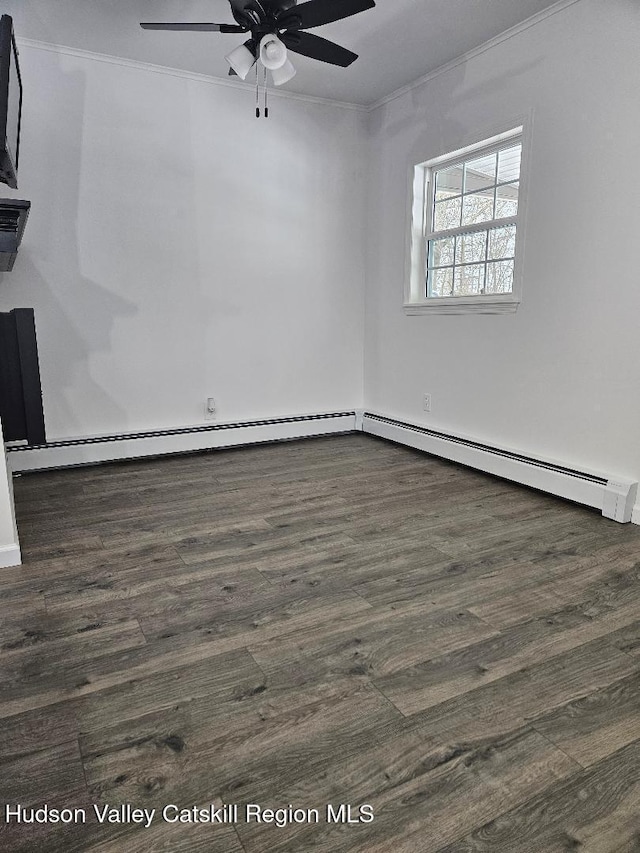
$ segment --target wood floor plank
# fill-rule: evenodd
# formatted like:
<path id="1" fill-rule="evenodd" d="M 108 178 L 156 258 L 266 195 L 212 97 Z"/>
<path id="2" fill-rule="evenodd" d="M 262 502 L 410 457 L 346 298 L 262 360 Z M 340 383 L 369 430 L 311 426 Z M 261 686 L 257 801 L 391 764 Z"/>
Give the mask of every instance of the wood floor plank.
<path id="1" fill-rule="evenodd" d="M 271 679 L 306 682 L 312 679 L 338 675 L 365 676 L 376 679 L 460 647 L 465 647 L 499 632 L 465 610 L 434 611 L 430 602 L 402 607 L 394 615 L 394 631 L 389 631 L 388 614 L 375 611 L 352 618 L 348 627 L 339 621 L 329 626 L 325 624 L 272 640 L 262 644 L 250 644 L 248 649 L 261 668 Z"/>
<path id="2" fill-rule="evenodd" d="M 626 600 L 633 605 L 637 599 L 634 587 L 638 570 L 633 566 L 635 559 L 619 553 L 617 548 L 613 556 L 607 553 L 599 554 L 597 559 L 579 560 L 569 567 L 546 573 L 535 588 L 528 586 L 510 591 L 503 595 L 499 594 L 470 606 L 471 611 L 498 628 L 507 628 L 536 616 L 541 616 L 562 606 L 570 607 L 590 618 L 614 610 Z"/>
<path id="3" fill-rule="evenodd" d="M 85 771 L 90 792 L 95 797 L 123 803 L 132 799 L 155 807 L 165 802 L 197 803 L 215 799 L 219 793 L 226 802 L 245 796 L 259 797 L 280 779 L 280 784 L 308 773 L 311 766 L 322 767 L 327 743 L 335 743 L 336 747 L 353 753 L 367 743 L 367 737 L 382 726 L 401 719 L 399 713 L 370 685 L 359 683 L 340 691 L 330 690 L 325 698 L 316 696 L 306 705 L 294 702 L 293 709 L 269 716 L 258 713 L 267 696 L 267 691 L 248 694 L 245 699 L 225 708 L 223 713 L 217 703 L 209 714 L 202 699 L 194 708 L 182 706 L 170 709 L 168 714 L 148 715 L 132 721 L 128 733 L 125 726 L 111 727 L 104 733 L 99 729 L 82 738 Z"/>
<path id="4" fill-rule="evenodd" d="M 60 851 L 73 848 L 84 834 L 82 826 L 39 823 L 19 823 L 14 819 L 7 823 L 5 811 L 6 806 L 31 808 L 46 805 L 52 808 L 86 808 L 89 804 L 88 796 L 77 739 L 2 759 L 2 772 L 0 776 L 0 801 L 3 805 L 3 812 L 0 824 L 0 849 L 17 853 L 39 850 Z"/>
<path id="5" fill-rule="evenodd" d="M 272 684 L 266 677 L 260 689 L 244 691 L 233 705 L 213 704 L 207 696 L 194 699 L 185 698 L 171 707 L 145 713 L 129 719 L 109 722 L 102 726 L 81 732 L 79 739 L 83 759 L 95 772 L 100 761 L 108 768 L 111 754 L 125 756 L 130 752 L 135 754 L 130 764 L 137 768 L 141 751 L 150 752 L 150 746 L 167 746 L 166 739 L 179 738 L 184 749 L 172 750 L 177 753 L 188 749 L 196 756 L 201 744 L 223 740 L 226 733 L 236 733 L 237 737 L 247 728 L 256 737 L 255 729 L 276 725 L 280 731 L 287 731 L 285 722 L 304 722 L 327 709 L 354 700 L 364 691 L 372 697 L 377 695 L 369 686 L 349 678 L 333 679 L 295 687 Z M 401 720 L 401 716 L 388 702 L 380 701 L 380 707 L 386 709 L 393 720 Z M 101 771 L 96 771 L 95 780 L 101 781 L 106 778 Z"/>
<path id="6" fill-rule="evenodd" d="M 387 576 L 377 576 L 357 580 L 353 588 L 374 607 L 392 607 L 400 602 L 414 600 L 418 597 L 427 598 L 442 608 L 458 606 L 474 607 L 476 614 L 481 616 L 478 604 L 504 593 L 505 589 L 524 590 L 536 590 L 549 578 L 548 570 L 508 553 L 504 555 L 478 556 L 471 554 L 459 558 L 430 563 L 428 558 L 424 562 L 418 558 L 413 560 L 413 567 L 407 571 L 397 571 Z"/>
<path id="7" fill-rule="evenodd" d="M 111 653 L 118 653 L 146 645 L 146 639 L 137 620 L 126 620 L 104 625 L 89 625 L 63 637 L 46 641 L 42 639 L 37 643 L 29 643 L 4 651 L 0 656 L 4 681 L 19 682 L 22 678 L 35 679 L 62 679 L 69 668 L 78 662 L 85 662 L 93 658 L 103 656 L 107 650 Z"/>
<path id="8" fill-rule="evenodd" d="M 180 635 L 167 631 L 167 637 L 124 652 L 111 653 L 77 663 L 66 664 L 64 681 L 35 679 L 26 691 L 21 685 L 6 685 L 4 701 L 0 702 L 0 719 L 66 701 L 72 702 L 76 699 L 112 688 L 117 688 L 157 674 L 160 680 L 163 673 L 169 681 L 171 671 L 197 664 L 212 667 L 216 657 L 240 650 L 245 650 L 251 641 L 264 641 L 293 632 L 316 622 L 332 621 L 369 609 L 369 605 L 356 595 L 349 596 L 339 595 L 315 603 L 307 599 L 296 601 L 297 606 L 311 604 L 297 615 L 290 614 L 288 619 L 249 627 L 245 632 L 238 622 L 229 634 L 216 637 L 212 629 L 205 626 Z M 241 668 L 238 672 L 239 685 L 243 683 Z M 97 619 L 96 614 L 84 614 L 90 619 Z M 251 660 L 255 671 L 257 665 Z M 248 618 L 245 611 L 242 618 Z"/>
<path id="9" fill-rule="evenodd" d="M 78 713 L 80 731 L 86 731 L 115 721 L 134 718 L 150 711 L 170 707 L 181 701 L 207 696 L 215 704 L 239 702 L 247 691 L 259 690 L 264 683 L 263 675 L 246 651 L 242 650 L 169 670 L 161 669 L 154 674 L 136 675 L 134 670 L 130 671 L 131 679 L 86 695 Z"/>
<path id="10" fill-rule="evenodd" d="M 551 786 L 543 793 L 475 830 L 459 842 L 442 847 L 437 853 L 509 853 L 515 850 L 525 850 L 529 853 L 558 853 L 569 850 L 578 850 L 585 853 L 635 853 L 640 839 L 640 741 L 636 741 L 567 781 Z"/>
<path id="11" fill-rule="evenodd" d="M 633 603 L 597 620 L 591 620 L 578 608 L 571 607 L 550 612 L 541 617 L 514 626 L 494 636 L 418 665 L 375 679 L 376 685 L 406 714 L 411 714 L 510 675 L 541 663 L 600 638 L 606 637 L 621 624 L 634 622 L 640 613 L 640 603 Z"/>
<path id="12" fill-rule="evenodd" d="M 640 656 L 640 619 L 631 624 L 623 627 L 618 630 L 611 633 L 608 638 L 611 645 L 628 654 Z"/>
<path id="13" fill-rule="evenodd" d="M 219 569 L 225 573 L 216 574 L 215 567 L 209 565 L 204 569 L 190 569 L 178 560 L 149 568 L 137 566 L 128 571 L 122 570 L 105 571 L 100 569 L 80 575 L 69 576 L 64 583 L 54 582 L 44 597 L 48 614 L 65 613 L 103 607 L 117 611 L 117 601 L 125 601 L 132 605 L 137 598 L 142 606 L 140 613 L 154 614 L 162 605 L 164 591 L 173 591 L 177 600 L 186 603 L 188 598 L 199 593 L 210 593 L 204 597 L 229 598 L 228 592 L 245 593 L 271 589 L 271 585 L 253 566 L 246 571 L 230 571 L 228 563 Z M 126 612 L 134 612 L 133 608 L 125 604 Z M 147 605 L 142 600 L 143 596 L 147 601 Z"/>
<path id="14" fill-rule="evenodd" d="M 42 544 L 31 544 L 28 539 L 26 544 L 21 542 L 22 559 L 30 564 L 34 562 L 76 556 L 83 554 L 90 555 L 101 549 L 103 545 L 102 540 L 96 535 L 82 536 L 60 544 L 51 545 L 51 536 L 49 535 L 46 542 Z M 4 582 L 6 578 L 1 578 L 0 581 Z"/>
<path id="15" fill-rule="evenodd" d="M 479 728 L 488 733 L 499 734 L 525 724 L 544 713 L 587 695 L 639 670 L 638 663 L 626 655 L 611 648 L 605 640 L 597 640 L 545 661 L 522 668 L 516 672 L 432 706 L 429 698 L 425 698 L 426 710 L 413 712 L 433 732 L 445 732 L 453 739 L 469 739 Z"/>
<path id="16" fill-rule="evenodd" d="M 190 537 L 175 543 L 175 547 L 181 558 L 187 565 L 225 556 L 236 557 L 247 551 L 252 551 L 259 558 L 263 558 L 273 551 L 277 553 L 292 546 L 299 548 L 306 546 L 314 548 L 330 545 L 352 544 L 353 540 L 339 530 L 316 530 L 315 526 L 302 523 L 296 529 L 286 528 L 271 528 L 265 531 L 224 537 L 210 536 Z"/>
<path id="17" fill-rule="evenodd" d="M 85 791 L 85 782 L 77 739 L 47 748 L 12 756 L 3 760 L 3 772 L 0 776 L 0 802 L 5 803 L 18 803 L 25 805 L 44 803 L 63 805 Z"/>
<path id="18" fill-rule="evenodd" d="M 386 853 L 390 850 L 417 853 L 436 850 L 445 840 L 463 835 L 466 829 L 500 814 L 507 803 L 523 802 L 555 781 L 576 773 L 576 764 L 531 730 L 524 730 L 461 751 L 457 754 L 440 753 L 438 762 L 435 754 L 418 750 L 424 763 L 415 767 L 414 776 L 378 792 L 369 791 L 365 801 L 373 806 L 375 817 L 374 823 L 353 827 L 322 824 L 308 828 L 291 827 L 289 832 L 268 839 L 255 824 L 238 827 L 240 838 L 250 851 L 288 853 L 311 851 L 358 851 L 370 853 Z M 361 771 L 355 778 L 355 790 L 346 791 L 338 781 L 332 792 L 339 802 L 362 802 L 360 778 L 364 778 Z M 286 792 L 289 798 L 299 800 L 304 788 L 300 786 Z"/>
<path id="19" fill-rule="evenodd" d="M 63 703 L 56 706 L 16 715 L 2 721 L 3 736 L 0 740 L 0 768 L 6 768 L 5 761 L 30 755 L 78 740 L 78 727 L 74 706 Z"/>
<path id="20" fill-rule="evenodd" d="M 186 518 L 184 525 L 163 526 L 157 523 L 158 519 L 147 525 L 146 521 L 140 524 L 134 532 L 124 531 L 121 525 L 117 523 L 110 525 L 103 523 L 100 529 L 100 538 L 104 546 L 109 548 L 130 547 L 132 543 L 138 544 L 181 541 L 191 536 L 214 535 L 224 535 L 253 532 L 270 528 L 269 523 L 261 517 L 239 513 L 237 517 L 228 518 L 224 521 L 214 520 L 210 518 Z"/>
<path id="21" fill-rule="evenodd" d="M 157 575 L 164 572 L 165 576 L 178 576 L 185 566 L 172 543 L 138 543 L 134 546 L 107 550 L 101 547 L 83 554 L 36 560 L 26 560 L 24 565 L 13 571 L 0 581 L 0 596 L 30 595 L 33 591 L 45 595 L 54 602 L 58 595 L 77 596 L 92 588 L 108 589 L 114 578 L 142 575 Z"/>
<path id="22" fill-rule="evenodd" d="M 640 672 L 631 675 L 575 701 L 566 704 L 554 711 L 532 721 L 533 727 L 586 768 L 640 738 Z"/>
<path id="23" fill-rule="evenodd" d="M 256 634 L 256 642 L 260 636 L 257 630 L 277 625 L 279 635 L 294 631 L 301 625 L 312 625 L 319 621 L 323 623 L 344 617 L 348 613 L 355 613 L 371 610 L 370 605 L 354 593 L 346 591 L 331 592 L 323 590 L 320 595 L 298 587 L 255 587 L 249 592 L 242 591 L 237 595 L 209 596 L 201 583 L 181 591 L 181 603 L 173 610 L 165 609 L 141 618 L 140 623 L 146 636 L 151 639 L 161 637 L 167 633 L 194 630 L 207 630 L 212 636 L 227 637 L 242 634 L 245 645 L 251 643 L 250 634 Z"/>
<path id="24" fill-rule="evenodd" d="M 43 589 L 36 590 L 30 589 L 27 591 L 20 587 L 5 587 L 0 593 L 0 607 L 9 620 L 14 620 L 24 618 L 36 617 L 46 613 L 44 593 Z M 0 626 L 0 638 L 2 635 L 2 629 Z"/>
<path id="25" fill-rule="evenodd" d="M 86 848 L 86 853 L 149 853 L 225 853 L 244 853 L 244 849 L 233 826 L 212 826 L 208 824 L 172 824 L 160 823 L 158 819 L 148 830 L 144 827 L 128 831 L 116 839 L 101 841 Z M 208 804 L 197 804 L 206 808 Z"/>
<path id="26" fill-rule="evenodd" d="M 417 540 L 405 540 L 401 544 L 341 545 L 328 548 L 319 548 L 307 556 L 294 552 L 280 554 L 270 557 L 262 562 L 260 570 L 263 575 L 273 581 L 285 585 L 297 584 L 318 589 L 353 589 L 369 600 L 368 587 L 377 581 L 387 588 L 390 578 L 401 577 L 410 570 L 419 574 L 422 579 L 438 571 L 445 572 L 452 561 L 441 552 Z M 408 601 L 416 596 L 407 596 Z"/>

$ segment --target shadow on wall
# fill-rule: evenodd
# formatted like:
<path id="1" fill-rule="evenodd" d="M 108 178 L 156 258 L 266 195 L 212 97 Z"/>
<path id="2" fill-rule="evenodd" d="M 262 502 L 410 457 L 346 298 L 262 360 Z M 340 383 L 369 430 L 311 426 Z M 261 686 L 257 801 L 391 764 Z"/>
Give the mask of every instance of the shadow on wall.
<path id="1" fill-rule="evenodd" d="M 82 430 L 83 418 L 68 392 L 82 373 L 82 382 L 88 405 L 110 412 L 109 418 L 122 418 L 123 412 L 89 375 L 89 355 L 110 348 L 110 332 L 116 317 L 134 313 L 135 306 L 81 274 L 78 247 L 78 211 L 85 79 L 81 72 L 66 73 L 59 69 L 64 78 L 64 86 L 60 87 L 50 78 L 48 82 L 38 79 L 39 86 L 56 86 L 56 92 L 38 92 L 41 101 L 50 103 L 50 110 L 42 120 L 50 124 L 53 136 L 63 136 L 65 145 L 51 145 L 45 162 L 31 162 L 30 134 L 37 130 L 31 124 L 26 95 L 22 131 L 23 153 L 20 171 L 20 187 L 28 185 L 34 188 L 30 218 L 13 272 L 0 275 L 3 311 L 18 307 L 33 307 L 35 311 L 47 438 L 59 437 L 57 425 L 63 424 L 66 435 Z M 35 156 L 41 158 L 42 147 Z"/>
<path id="2" fill-rule="evenodd" d="M 87 340 L 71 317 L 65 296 L 70 294 L 71 288 L 60 287 L 58 281 L 41 274 L 28 247 L 20 252 L 16 265 L 20 263 L 20 275 L 23 282 L 28 280 L 28 286 L 7 287 L 3 302 L 6 306 L 9 297 L 12 307 L 34 307 L 35 311 L 43 400 L 48 440 L 82 434 L 84 421 L 83 412 L 78 410 L 68 392 L 75 384 L 80 373 L 87 404 L 109 414 L 110 418 L 124 418 L 124 412 L 90 375 L 88 369 L 88 351 L 97 352 L 110 349 L 109 329 L 103 325 L 103 335 Z M 73 300 L 73 313 L 86 317 L 89 322 L 93 314 L 99 314 L 102 320 L 131 313 L 131 306 L 87 278 L 70 271 L 69 275 L 82 295 L 79 302 L 75 293 L 69 296 L 69 301 Z M 0 287 L 5 288 L 3 279 L 11 274 L 4 274 L 0 279 Z M 62 433 L 55 427 L 59 424 L 65 424 Z"/>
<path id="3" fill-rule="evenodd" d="M 194 191 L 193 162 L 189 156 L 166 178 L 178 152 L 190 153 L 191 126 L 189 97 L 178 99 L 173 88 L 149 98 L 150 76 L 132 69 L 93 63 L 85 68 L 86 60 L 33 49 L 25 52 L 25 108 L 20 190 L 32 200 L 31 216 L 14 272 L 1 281 L 0 308 L 31 306 L 36 312 L 45 413 L 49 439 L 196 423 L 197 415 L 169 408 L 176 398 L 191 399 L 191 390 L 181 391 L 180 378 L 197 372 L 206 362 L 205 326 L 212 309 L 200 290 L 193 205 Z M 174 101 L 171 112 L 164 109 L 165 94 Z"/>
<path id="4" fill-rule="evenodd" d="M 503 72 L 486 75 L 476 82 L 469 77 L 469 62 L 462 62 L 441 75 L 436 76 L 427 84 L 417 86 L 398 98 L 390 101 L 373 112 L 370 117 L 369 128 L 374 137 L 383 129 L 390 139 L 409 131 L 415 139 L 409 148 L 412 162 L 418 163 L 430 158 L 445 154 L 457 147 L 480 141 L 484 132 L 491 133 L 491 129 L 487 127 L 487 103 L 493 104 L 504 95 L 506 88 L 515 92 L 514 80 L 540 70 L 543 61 L 542 57 L 521 64 L 507 75 Z M 470 125 L 477 126 L 479 137 L 470 138 L 467 129 Z M 407 99 L 410 99 L 411 108 L 407 109 Z"/>

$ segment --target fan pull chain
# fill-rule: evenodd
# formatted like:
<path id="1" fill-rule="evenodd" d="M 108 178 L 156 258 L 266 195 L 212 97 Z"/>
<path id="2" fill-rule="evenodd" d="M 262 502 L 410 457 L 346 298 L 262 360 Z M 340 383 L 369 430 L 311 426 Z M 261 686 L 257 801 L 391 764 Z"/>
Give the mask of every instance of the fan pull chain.
<path id="1" fill-rule="evenodd" d="M 265 118 L 269 118 L 268 99 L 267 92 L 268 88 L 267 71 L 266 67 L 264 67 L 264 114 Z"/>
<path id="2" fill-rule="evenodd" d="M 263 67 L 264 111 L 263 114 L 265 118 L 269 118 L 268 97 L 268 88 L 267 71 L 266 67 Z M 261 118 L 260 97 L 259 67 L 260 63 L 256 62 L 256 118 Z"/>
<path id="3" fill-rule="evenodd" d="M 256 118 L 260 118 L 259 93 L 259 62 L 256 62 Z"/>

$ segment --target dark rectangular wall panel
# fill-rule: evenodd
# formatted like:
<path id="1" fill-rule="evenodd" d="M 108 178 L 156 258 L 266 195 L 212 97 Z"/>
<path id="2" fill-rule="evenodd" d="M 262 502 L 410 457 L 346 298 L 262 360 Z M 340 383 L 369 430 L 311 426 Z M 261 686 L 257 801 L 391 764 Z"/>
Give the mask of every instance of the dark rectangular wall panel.
<path id="1" fill-rule="evenodd" d="M 29 445 L 44 445 L 46 441 L 34 311 L 28 308 L 21 308 L 0 315 L 0 413 L 5 441 L 26 440 Z"/>

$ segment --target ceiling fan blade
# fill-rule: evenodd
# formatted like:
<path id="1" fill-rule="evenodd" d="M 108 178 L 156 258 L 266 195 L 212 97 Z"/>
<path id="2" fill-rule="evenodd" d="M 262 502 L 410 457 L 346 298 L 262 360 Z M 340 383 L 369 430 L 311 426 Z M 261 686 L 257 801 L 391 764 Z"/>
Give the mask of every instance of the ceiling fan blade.
<path id="1" fill-rule="evenodd" d="M 238 25 L 233 25 L 210 23 L 140 23 L 141 28 L 148 30 L 175 31 L 181 31 L 190 32 L 194 31 L 232 33 L 246 32 L 246 28 Z"/>
<path id="2" fill-rule="evenodd" d="M 358 55 L 343 47 L 313 34 L 304 32 L 286 32 L 281 34 L 280 38 L 291 51 L 323 62 L 343 67 L 347 67 L 358 58 Z"/>
<path id="3" fill-rule="evenodd" d="M 309 29 L 343 19 L 375 7 L 375 0 L 310 0 L 291 9 L 291 13 L 301 19 L 300 29 Z"/>

